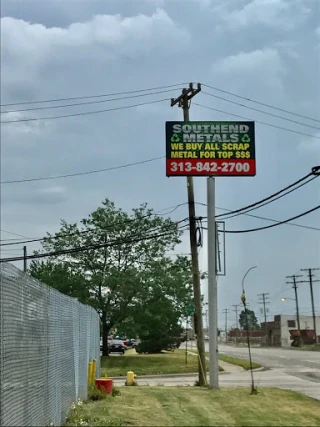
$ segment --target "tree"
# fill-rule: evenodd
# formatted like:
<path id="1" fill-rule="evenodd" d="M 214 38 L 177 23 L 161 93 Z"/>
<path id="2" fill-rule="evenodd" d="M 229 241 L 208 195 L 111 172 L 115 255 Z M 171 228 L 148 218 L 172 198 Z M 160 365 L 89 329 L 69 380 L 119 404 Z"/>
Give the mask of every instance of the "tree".
<path id="1" fill-rule="evenodd" d="M 190 261 L 185 257 L 178 257 L 175 261 L 166 256 L 166 251 L 172 251 L 180 241 L 181 231 L 174 221 L 157 216 L 145 203 L 129 214 L 115 207 L 114 203 L 106 198 L 100 207 L 86 218 L 80 221 L 80 226 L 61 220 L 61 230 L 54 235 L 48 234 L 43 243 L 43 252 L 56 253 L 45 263 L 37 261 L 32 264 L 30 273 L 62 291 L 87 302 L 97 309 L 101 316 L 103 341 L 103 356 L 108 354 L 107 338 L 110 329 L 121 325 L 128 319 L 134 319 L 138 314 L 140 309 L 151 297 L 155 289 L 166 295 L 174 307 L 190 301 L 192 293 L 192 279 Z M 74 277 L 78 278 L 78 286 L 70 279 Z M 62 273 L 66 278 L 66 283 L 61 284 Z M 70 249 L 74 252 L 66 254 Z"/>
<path id="2" fill-rule="evenodd" d="M 257 319 L 254 311 L 252 310 L 247 309 L 247 313 L 249 330 L 260 330 L 260 326 Z M 246 311 L 242 310 L 239 316 L 239 323 L 241 328 L 245 330 L 247 329 L 246 321 L 245 312 Z"/>

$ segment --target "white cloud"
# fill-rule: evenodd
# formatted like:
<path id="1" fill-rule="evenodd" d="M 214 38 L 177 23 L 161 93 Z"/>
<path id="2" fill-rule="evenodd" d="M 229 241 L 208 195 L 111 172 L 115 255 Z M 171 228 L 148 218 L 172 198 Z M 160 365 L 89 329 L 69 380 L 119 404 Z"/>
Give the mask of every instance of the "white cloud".
<path id="1" fill-rule="evenodd" d="M 256 84 L 259 85 L 268 86 L 278 90 L 282 90 L 282 79 L 285 72 L 285 67 L 277 49 L 271 48 L 264 48 L 264 49 L 247 52 L 240 52 L 235 55 L 228 56 L 215 62 L 212 68 L 214 73 L 215 73 L 219 76 L 224 76 L 225 79 L 235 79 L 239 81 L 244 80 L 250 81 L 253 86 Z"/>
<path id="2" fill-rule="evenodd" d="M 63 49 L 72 47 L 74 49 L 102 48 L 104 56 L 111 53 L 113 57 L 119 54 L 145 54 L 153 50 L 161 51 L 167 53 L 178 48 L 179 43 L 186 43 L 189 39 L 189 33 L 172 20 L 164 10 L 158 9 L 150 16 L 141 14 L 131 17 L 123 17 L 119 14 L 115 15 L 96 15 L 90 21 L 73 23 L 66 28 L 54 27 L 48 28 L 41 24 L 34 24 L 9 17 L 1 18 L 2 36 L 5 41 L 3 48 L 5 60 L 8 56 L 9 61 L 23 53 L 30 63 L 44 59 L 49 55 L 55 55 Z"/>
<path id="3" fill-rule="evenodd" d="M 255 25 L 261 25 L 269 27 L 280 28 L 283 30 L 290 30 L 294 28 L 303 21 L 310 12 L 308 8 L 304 6 L 302 1 L 299 3 L 293 0 L 286 1 L 284 0 L 253 0 L 241 7 L 230 11 L 228 7 L 228 2 L 224 7 L 224 13 L 222 17 L 225 26 L 229 29 L 235 31 Z M 298 7 L 299 13 L 295 12 Z"/>

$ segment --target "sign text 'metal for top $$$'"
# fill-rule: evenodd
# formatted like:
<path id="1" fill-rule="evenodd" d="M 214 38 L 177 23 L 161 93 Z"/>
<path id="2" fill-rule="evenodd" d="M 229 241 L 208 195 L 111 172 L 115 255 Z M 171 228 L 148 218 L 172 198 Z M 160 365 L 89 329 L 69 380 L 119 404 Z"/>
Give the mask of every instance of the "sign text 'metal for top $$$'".
<path id="1" fill-rule="evenodd" d="M 255 148 L 255 131 L 254 122 L 184 122 L 174 122 L 170 121 L 166 123 L 166 176 L 256 176 Z"/>

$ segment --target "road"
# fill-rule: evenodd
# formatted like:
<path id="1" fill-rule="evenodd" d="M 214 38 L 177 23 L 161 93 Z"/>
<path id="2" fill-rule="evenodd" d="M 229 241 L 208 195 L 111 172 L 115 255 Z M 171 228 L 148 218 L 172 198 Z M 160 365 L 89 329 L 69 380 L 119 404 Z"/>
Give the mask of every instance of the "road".
<path id="1" fill-rule="evenodd" d="M 320 400 L 320 352 L 312 351 L 304 351 L 280 348 L 259 348 L 255 347 L 251 349 L 252 355 L 252 361 L 258 363 L 263 366 L 266 370 L 253 373 L 257 386 L 270 387 L 277 387 L 290 389 Z M 219 353 L 243 359 L 249 360 L 248 349 L 249 348 L 219 343 Z M 230 375 L 222 376 L 220 381 L 221 385 L 229 385 L 240 386 L 250 383 L 249 372 L 243 372 L 241 373 L 230 373 Z M 207 341 L 205 344 L 206 352 L 210 349 Z M 188 342 L 188 348 L 191 348 L 191 342 Z M 195 348 L 195 343 L 192 343 L 192 347 Z M 180 348 L 185 348 L 183 344 Z"/>

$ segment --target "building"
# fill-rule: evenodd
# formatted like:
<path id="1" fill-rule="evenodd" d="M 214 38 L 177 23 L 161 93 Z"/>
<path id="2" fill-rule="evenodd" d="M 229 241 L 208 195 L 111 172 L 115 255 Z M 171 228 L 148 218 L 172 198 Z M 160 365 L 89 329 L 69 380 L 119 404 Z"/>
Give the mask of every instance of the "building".
<path id="1" fill-rule="evenodd" d="M 275 315 L 273 321 L 265 323 L 261 323 L 262 339 L 262 343 L 272 346 L 290 347 L 292 342 L 289 330 L 297 330 L 298 328 L 296 315 Z M 300 316 L 300 330 L 313 330 L 313 316 Z M 316 325 L 317 335 L 320 336 L 320 316 L 316 316 Z"/>

